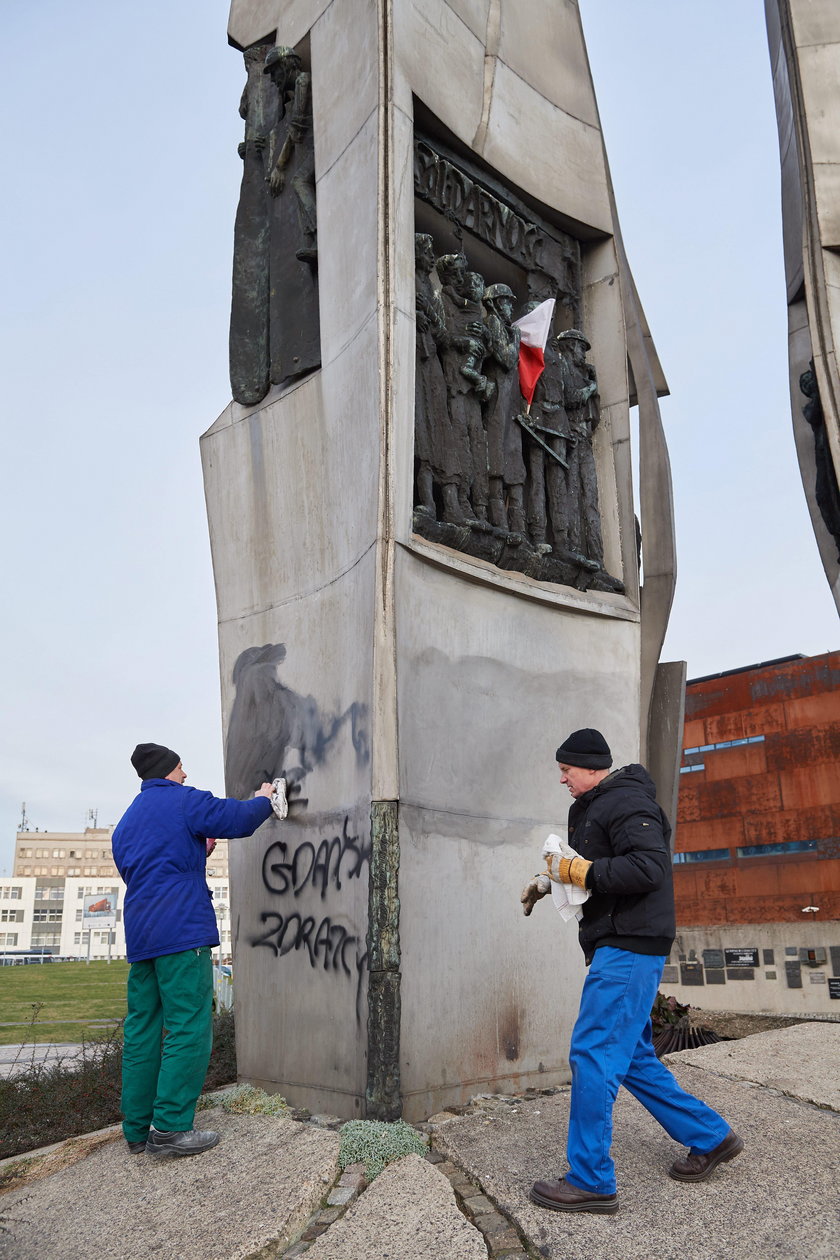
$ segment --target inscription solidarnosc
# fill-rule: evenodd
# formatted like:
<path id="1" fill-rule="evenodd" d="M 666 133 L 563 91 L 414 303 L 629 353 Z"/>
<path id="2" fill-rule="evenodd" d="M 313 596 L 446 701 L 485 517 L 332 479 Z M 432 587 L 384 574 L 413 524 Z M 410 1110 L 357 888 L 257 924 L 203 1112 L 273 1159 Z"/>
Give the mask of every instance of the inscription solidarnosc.
<path id="1" fill-rule="evenodd" d="M 418 140 L 415 145 L 415 161 L 414 180 L 416 194 L 441 212 L 450 214 L 474 235 L 529 270 L 542 266 L 543 234 L 535 224 L 527 222 L 451 163 L 437 154 L 427 143 Z"/>

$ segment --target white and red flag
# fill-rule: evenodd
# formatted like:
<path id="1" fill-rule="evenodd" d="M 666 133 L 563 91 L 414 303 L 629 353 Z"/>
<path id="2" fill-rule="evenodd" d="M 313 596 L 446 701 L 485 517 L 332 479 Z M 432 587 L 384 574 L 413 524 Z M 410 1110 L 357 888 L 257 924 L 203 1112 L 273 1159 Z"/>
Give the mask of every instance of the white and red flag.
<path id="1" fill-rule="evenodd" d="M 545 367 L 544 351 L 550 331 L 554 312 L 555 299 L 548 299 L 514 322 L 513 326 L 520 329 L 521 337 L 518 369 L 521 391 L 526 403 L 530 408 L 536 385 Z"/>

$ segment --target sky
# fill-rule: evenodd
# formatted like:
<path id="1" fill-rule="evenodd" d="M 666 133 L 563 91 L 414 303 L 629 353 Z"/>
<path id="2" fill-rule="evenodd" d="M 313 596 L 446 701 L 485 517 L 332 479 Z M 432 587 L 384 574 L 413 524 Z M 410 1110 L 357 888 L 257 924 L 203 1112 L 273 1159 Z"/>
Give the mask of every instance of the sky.
<path id="1" fill-rule="evenodd" d="M 0 525 L 6 598 L 0 625 L 3 699 L 0 741 L 0 873 L 9 873 L 23 801 L 31 829 L 82 830 L 93 811 L 100 826 L 116 822 L 138 787 L 128 757 L 136 741 L 160 741 L 181 753 L 192 784 L 224 792 L 214 593 L 197 439 L 228 403 L 227 347 L 233 224 L 240 178 L 242 58 L 226 41 L 227 0 L 147 0 L 141 8 L 100 0 L 40 0 L 5 12 L 0 81 L 5 196 L 0 204 L 5 278 L 0 331 L 4 464 Z M 777 142 L 762 5 L 716 0 L 690 5 L 661 0 L 581 0 L 584 27 L 627 252 L 672 395 L 662 403 L 675 487 L 679 577 L 664 659 L 686 659 L 690 677 L 799 652 L 813 655 L 839 647 L 837 618 L 811 530 L 791 434 Z"/>

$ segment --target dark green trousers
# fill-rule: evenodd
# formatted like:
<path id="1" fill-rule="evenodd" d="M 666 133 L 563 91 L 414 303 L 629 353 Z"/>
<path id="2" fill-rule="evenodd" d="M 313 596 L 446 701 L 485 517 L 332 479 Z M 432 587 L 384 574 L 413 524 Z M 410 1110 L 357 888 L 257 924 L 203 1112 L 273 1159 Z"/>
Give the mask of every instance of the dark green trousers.
<path id="1" fill-rule="evenodd" d="M 212 1044 L 212 1002 L 213 988 L 211 950 L 208 946 L 131 964 L 127 987 L 128 1014 L 125 1020 L 122 1081 L 123 1132 L 128 1142 L 144 1141 L 152 1124 L 159 1131 L 190 1131 L 193 1127 L 195 1108 L 206 1076 Z M 162 1044 L 163 1028 L 167 1032 Z"/>

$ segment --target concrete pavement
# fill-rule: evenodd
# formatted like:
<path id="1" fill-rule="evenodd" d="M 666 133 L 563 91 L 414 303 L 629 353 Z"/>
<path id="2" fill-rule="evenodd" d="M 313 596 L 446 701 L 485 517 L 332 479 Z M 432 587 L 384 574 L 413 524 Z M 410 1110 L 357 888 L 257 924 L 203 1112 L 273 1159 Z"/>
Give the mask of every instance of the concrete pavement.
<path id="1" fill-rule="evenodd" d="M 725 1114 L 746 1142 L 744 1154 L 698 1185 L 676 1183 L 666 1173 L 679 1150 L 633 1098 L 621 1092 L 616 1108 L 613 1152 L 618 1169 L 620 1212 L 612 1217 L 552 1213 L 532 1205 L 526 1195 L 533 1179 L 562 1174 L 568 1091 L 529 1100 L 477 1099 L 469 1114 L 429 1123 L 433 1148 L 427 1161 L 412 1155 L 390 1166 L 366 1189 L 357 1170 L 339 1174 L 337 1133 L 293 1120 L 229 1114 L 220 1110 L 198 1112 L 201 1126 L 221 1129 L 223 1143 L 199 1158 L 156 1162 L 130 1155 L 117 1133 L 68 1142 L 29 1166 L 30 1179 L 13 1185 L 0 1200 L 0 1257 L 21 1260 L 80 1255 L 91 1247 L 102 1260 L 141 1260 L 171 1256 L 188 1260 L 251 1260 L 308 1255 L 310 1260 L 475 1260 L 484 1256 L 557 1260 L 726 1260 L 747 1254 L 754 1260 L 835 1260 L 840 1224 L 836 1178 L 840 1146 L 840 1099 L 837 1094 L 840 1028 L 833 1024 L 808 1024 L 671 1056 L 668 1061 L 683 1084 Z"/>
<path id="2" fill-rule="evenodd" d="M 70 1063 L 80 1055 L 84 1048 L 80 1043 L 47 1043 L 35 1045 L 30 1043 L 15 1045 L 0 1045 L 0 1078 L 6 1078 L 26 1072 L 33 1066 L 43 1064 Z"/>

